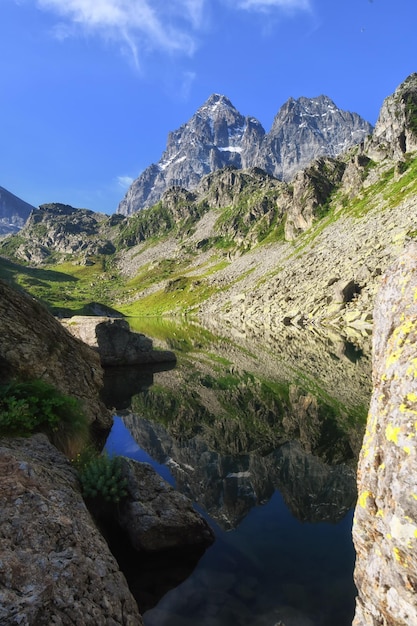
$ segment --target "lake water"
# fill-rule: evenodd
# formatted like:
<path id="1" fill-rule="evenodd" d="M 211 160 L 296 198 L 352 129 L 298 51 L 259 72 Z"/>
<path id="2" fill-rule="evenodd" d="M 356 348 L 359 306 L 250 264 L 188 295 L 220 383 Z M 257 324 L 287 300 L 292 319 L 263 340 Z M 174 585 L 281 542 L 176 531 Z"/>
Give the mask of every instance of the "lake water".
<path id="1" fill-rule="evenodd" d="M 131 320 L 131 327 L 153 337 L 155 346 L 176 350 L 178 365 L 165 371 L 109 370 L 106 384 L 115 397 L 114 406 L 120 409 L 106 445 L 108 451 L 151 463 L 158 472 L 176 488 L 189 496 L 214 529 L 217 539 L 199 561 L 189 578 L 162 596 L 158 603 L 144 613 L 145 626 L 348 626 L 352 622 L 356 591 L 353 583 L 354 551 L 350 534 L 356 496 L 355 473 L 370 391 L 370 362 L 366 354 L 336 336 L 318 337 L 297 329 L 285 329 L 280 337 L 270 336 L 266 330 L 207 327 L 163 321 Z"/>

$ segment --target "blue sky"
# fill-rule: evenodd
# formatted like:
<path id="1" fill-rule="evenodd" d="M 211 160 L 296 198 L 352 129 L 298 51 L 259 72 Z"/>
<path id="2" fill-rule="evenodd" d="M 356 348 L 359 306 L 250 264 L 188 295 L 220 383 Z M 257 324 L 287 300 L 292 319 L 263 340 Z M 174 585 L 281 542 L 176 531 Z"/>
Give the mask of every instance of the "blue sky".
<path id="1" fill-rule="evenodd" d="M 61 202 L 108 213 L 115 211 L 127 188 L 127 184 L 149 165 L 158 161 L 166 145 L 167 133 L 185 123 L 213 92 L 225 94 L 242 114 L 256 117 L 268 132 L 279 108 L 290 97 L 328 95 L 340 108 L 357 112 L 374 125 L 384 98 L 417 68 L 417 0 L 215 0 L 0 0 L 0 46 L 1 116 L 0 185 L 35 206 L 48 202 Z"/>

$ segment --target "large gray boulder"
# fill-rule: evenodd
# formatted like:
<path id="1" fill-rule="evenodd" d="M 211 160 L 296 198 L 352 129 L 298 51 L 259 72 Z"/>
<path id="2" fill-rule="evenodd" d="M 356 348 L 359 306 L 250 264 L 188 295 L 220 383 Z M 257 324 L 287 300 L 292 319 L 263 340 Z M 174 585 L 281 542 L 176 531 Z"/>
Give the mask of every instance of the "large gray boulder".
<path id="1" fill-rule="evenodd" d="M 133 547 L 138 551 L 157 552 L 172 549 L 189 549 L 204 550 L 214 542 L 214 534 L 208 524 L 193 508 L 191 500 L 176 490 L 153 470 L 149 464 L 141 463 L 125 458 L 123 462 L 123 472 L 128 482 L 128 490 L 129 494 L 126 502 L 119 507 L 118 521 L 120 525 L 127 533 Z"/>
<path id="2" fill-rule="evenodd" d="M 375 304 L 373 344 L 373 392 L 358 470 L 358 496 L 353 529 L 353 538 L 357 554 L 355 577 L 358 593 L 354 626 L 410 626 L 417 623 L 417 420 L 417 245 L 412 243 L 399 260 L 385 275 Z"/>
<path id="3" fill-rule="evenodd" d="M 143 624 L 135 601 L 120 570 L 105 541 L 95 525 L 80 494 L 76 474 L 67 459 L 52 446 L 44 435 L 39 434 L 29 439 L 0 439 L 0 623 L 4 626 L 39 626 L 81 624 L 85 626 L 115 625 L 139 626 Z"/>
<path id="4" fill-rule="evenodd" d="M 141 333 L 132 332 L 127 321 L 121 318 L 76 316 L 61 321 L 70 332 L 97 351 L 103 366 L 133 365 L 154 364 L 172 362 L 177 359 L 172 351 L 154 350 L 152 340 Z"/>

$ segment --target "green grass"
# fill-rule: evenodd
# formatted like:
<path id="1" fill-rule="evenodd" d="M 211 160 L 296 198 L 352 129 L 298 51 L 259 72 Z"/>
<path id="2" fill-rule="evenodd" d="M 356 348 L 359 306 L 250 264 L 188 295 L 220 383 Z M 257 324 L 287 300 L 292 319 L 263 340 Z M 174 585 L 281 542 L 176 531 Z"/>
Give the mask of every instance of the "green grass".
<path id="1" fill-rule="evenodd" d="M 0 257 L 0 277 L 14 285 L 25 290 L 42 302 L 55 314 L 66 315 L 82 314 L 88 312 L 88 306 L 92 301 L 111 306 L 114 294 L 118 284 L 118 277 L 105 271 L 103 265 L 103 259 L 98 259 L 94 265 L 79 265 L 68 263 L 52 266 L 48 269 L 40 268 L 31 268 L 13 263 Z"/>
<path id="2" fill-rule="evenodd" d="M 196 277 L 191 278 L 183 276 L 172 280 L 166 287 L 128 304 L 118 304 L 116 308 L 125 315 L 133 317 L 151 315 L 163 315 L 169 313 L 175 314 L 189 312 L 216 292 L 217 288 Z"/>

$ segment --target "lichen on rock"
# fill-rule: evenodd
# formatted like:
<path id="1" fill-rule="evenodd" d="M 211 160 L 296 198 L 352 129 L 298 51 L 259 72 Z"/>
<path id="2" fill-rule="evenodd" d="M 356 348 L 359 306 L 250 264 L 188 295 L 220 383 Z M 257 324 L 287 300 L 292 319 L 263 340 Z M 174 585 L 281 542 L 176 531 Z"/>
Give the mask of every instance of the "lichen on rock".
<path id="1" fill-rule="evenodd" d="M 357 556 L 355 574 L 358 596 L 354 626 L 409 626 L 417 623 L 417 416 L 417 244 L 411 244 L 393 267 L 386 273 L 375 303 L 373 345 L 373 391 L 366 430 L 358 468 L 358 501 L 355 513 L 353 535 Z"/>

